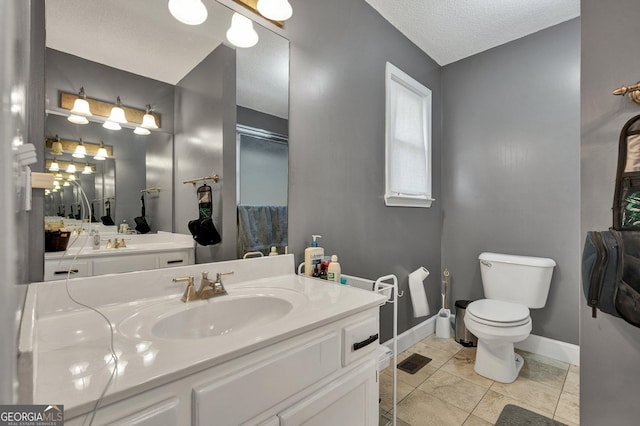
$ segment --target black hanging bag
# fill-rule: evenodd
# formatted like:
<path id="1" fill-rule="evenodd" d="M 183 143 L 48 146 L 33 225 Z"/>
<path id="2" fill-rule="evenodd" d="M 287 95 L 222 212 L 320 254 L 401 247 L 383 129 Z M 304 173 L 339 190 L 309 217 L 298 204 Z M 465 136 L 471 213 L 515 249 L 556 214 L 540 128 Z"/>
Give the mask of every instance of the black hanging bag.
<path id="1" fill-rule="evenodd" d="M 143 234 L 150 232 L 150 227 L 147 222 L 145 217 L 146 211 L 144 197 L 144 193 L 141 196 L 141 216 L 133 218 L 136 224 L 135 229 L 138 233 Z"/>
<path id="2" fill-rule="evenodd" d="M 115 224 L 112 218 L 111 217 L 111 204 L 109 200 L 108 199 L 105 203 L 105 215 L 101 217 L 101 220 L 104 226 L 114 226 Z"/>
<path id="3" fill-rule="evenodd" d="M 582 271 L 583 289 L 587 303 L 592 309 L 592 316 L 596 317 L 598 310 L 621 318 L 640 328 L 640 114 L 629 120 L 622 129 L 620 136 L 617 168 L 613 207 L 613 226 L 607 231 L 591 231 L 587 233 L 582 259 Z"/>
<path id="4" fill-rule="evenodd" d="M 210 186 L 204 183 L 197 191 L 198 206 L 199 212 L 199 218 L 191 221 L 188 223 L 188 227 L 195 241 L 199 244 L 204 246 L 217 244 L 221 242 L 221 237 L 214 224 L 212 218 L 213 209 L 212 208 L 212 191 Z"/>

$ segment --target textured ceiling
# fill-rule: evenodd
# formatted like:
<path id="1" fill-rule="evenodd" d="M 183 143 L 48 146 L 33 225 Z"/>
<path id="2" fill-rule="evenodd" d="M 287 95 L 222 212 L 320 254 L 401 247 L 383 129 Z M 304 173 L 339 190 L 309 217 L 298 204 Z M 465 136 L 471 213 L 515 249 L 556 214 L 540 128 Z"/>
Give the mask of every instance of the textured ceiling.
<path id="1" fill-rule="evenodd" d="M 580 0 L 365 0 L 388 21 L 440 65 L 445 65 L 525 36 L 576 17 L 580 15 Z"/>
<path id="2" fill-rule="evenodd" d="M 224 40 L 232 15 L 231 10 L 213 0 L 203 0 L 208 10 L 208 18 L 203 25 L 195 26 L 184 25 L 173 18 L 168 10 L 166 0 L 46 0 L 47 46 L 83 58 L 150 78 L 173 84 L 178 82 Z M 288 87 L 289 53 L 287 40 L 258 25 L 253 25 L 261 38 L 256 46 L 246 49 L 237 49 L 237 104 L 284 118 L 288 118 Z"/>

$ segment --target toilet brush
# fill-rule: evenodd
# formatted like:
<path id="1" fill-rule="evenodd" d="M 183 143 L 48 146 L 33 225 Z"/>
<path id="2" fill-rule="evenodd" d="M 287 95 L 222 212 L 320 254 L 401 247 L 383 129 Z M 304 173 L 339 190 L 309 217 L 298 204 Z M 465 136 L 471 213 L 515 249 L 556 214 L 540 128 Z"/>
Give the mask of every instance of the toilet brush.
<path id="1" fill-rule="evenodd" d="M 441 296 L 442 300 L 442 307 L 438 313 L 436 320 L 436 336 L 440 338 L 447 338 L 447 339 L 451 337 L 451 325 L 450 320 L 451 314 L 450 310 L 446 308 L 445 300 L 448 284 L 449 271 L 446 268 L 444 272 L 445 279 L 443 279 Z"/>

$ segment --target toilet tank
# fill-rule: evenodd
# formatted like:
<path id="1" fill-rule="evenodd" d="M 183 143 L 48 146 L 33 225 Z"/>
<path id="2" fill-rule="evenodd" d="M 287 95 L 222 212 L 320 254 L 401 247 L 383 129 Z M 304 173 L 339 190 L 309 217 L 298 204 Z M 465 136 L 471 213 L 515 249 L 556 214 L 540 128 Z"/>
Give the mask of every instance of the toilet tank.
<path id="1" fill-rule="evenodd" d="M 556 265 L 554 260 L 547 258 L 532 257 L 484 252 L 479 257 L 481 274 L 485 297 L 490 299 L 494 299 L 522 304 L 534 309 L 544 307 L 547 300 L 553 269 Z"/>

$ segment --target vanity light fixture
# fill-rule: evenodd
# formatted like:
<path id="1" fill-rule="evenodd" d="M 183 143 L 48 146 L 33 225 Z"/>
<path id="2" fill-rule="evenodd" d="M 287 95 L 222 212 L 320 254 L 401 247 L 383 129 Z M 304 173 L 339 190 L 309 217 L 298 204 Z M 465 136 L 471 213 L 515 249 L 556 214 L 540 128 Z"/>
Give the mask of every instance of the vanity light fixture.
<path id="1" fill-rule="evenodd" d="M 72 161 L 68 166 L 66 170 L 67 173 L 75 173 L 77 171 L 74 163 Z"/>
<path id="2" fill-rule="evenodd" d="M 111 110 L 111 112 L 107 120 L 103 125 L 103 127 L 112 130 L 120 130 L 121 128 L 120 124 L 127 124 L 127 121 L 124 110 L 121 106 L 121 101 L 119 95 L 117 98 L 116 104 Z"/>
<path id="3" fill-rule="evenodd" d="M 73 173 L 69 175 L 68 180 L 71 181 L 76 181 L 77 179 L 76 175 L 77 174 Z"/>
<path id="4" fill-rule="evenodd" d="M 58 181 L 61 181 L 63 178 L 62 174 L 58 172 L 54 176 L 54 185 L 59 185 Z"/>
<path id="5" fill-rule="evenodd" d="M 65 181 L 62 186 L 65 187 L 71 186 L 69 185 L 71 184 L 67 181 Z"/>
<path id="6" fill-rule="evenodd" d="M 226 34 L 228 41 L 237 47 L 244 48 L 248 48 L 257 44 L 259 37 L 253 27 L 253 22 L 248 18 L 236 12 L 232 16 L 231 26 L 228 30 Z"/>
<path id="7" fill-rule="evenodd" d="M 72 114 L 66 119 L 71 122 L 75 124 L 82 124 L 82 125 L 90 123 L 89 122 L 87 118 L 87 117 Z"/>
<path id="8" fill-rule="evenodd" d="M 104 144 L 102 140 L 101 142 L 100 149 L 99 147 L 97 153 L 94 157 L 93 156 L 94 160 L 98 160 L 101 161 L 106 159 L 107 157 L 108 159 L 108 154 L 104 146 Z"/>
<path id="9" fill-rule="evenodd" d="M 201 0 L 169 0 L 168 5 L 169 10 L 175 19 L 187 25 L 198 25 L 203 23 L 208 17 L 208 12 L 206 7 Z"/>
<path id="10" fill-rule="evenodd" d="M 63 153 L 63 149 L 62 144 L 57 134 L 56 137 L 55 141 L 53 141 L 51 146 L 50 153 L 55 156 L 58 155 L 62 155 Z"/>
<path id="11" fill-rule="evenodd" d="M 288 19 L 292 16 L 292 7 L 288 1 L 289 0 L 258 0 L 257 4 L 257 8 L 260 13 L 265 17 L 272 20 L 279 21 L 284 21 Z"/>
<path id="12" fill-rule="evenodd" d="M 79 142 L 75 149 L 74 154 L 73 152 L 72 157 L 77 158 L 85 158 L 86 154 L 86 149 L 84 145 L 83 144 L 82 138 L 80 138 Z"/>
<path id="13" fill-rule="evenodd" d="M 59 164 L 57 162 L 54 157 L 54 159 L 50 165 L 49 167 L 49 171 L 56 172 L 60 170 Z"/>
<path id="14" fill-rule="evenodd" d="M 86 164 L 81 174 L 88 175 L 93 173 L 91 166 L 88 164 Z"/>
<path id="15" fill-rule="evenodd" d="M 53 186 L 55 187 L 50 191 L 53 193 L 58 192 L 58 187 L 57 187 Z"/>

